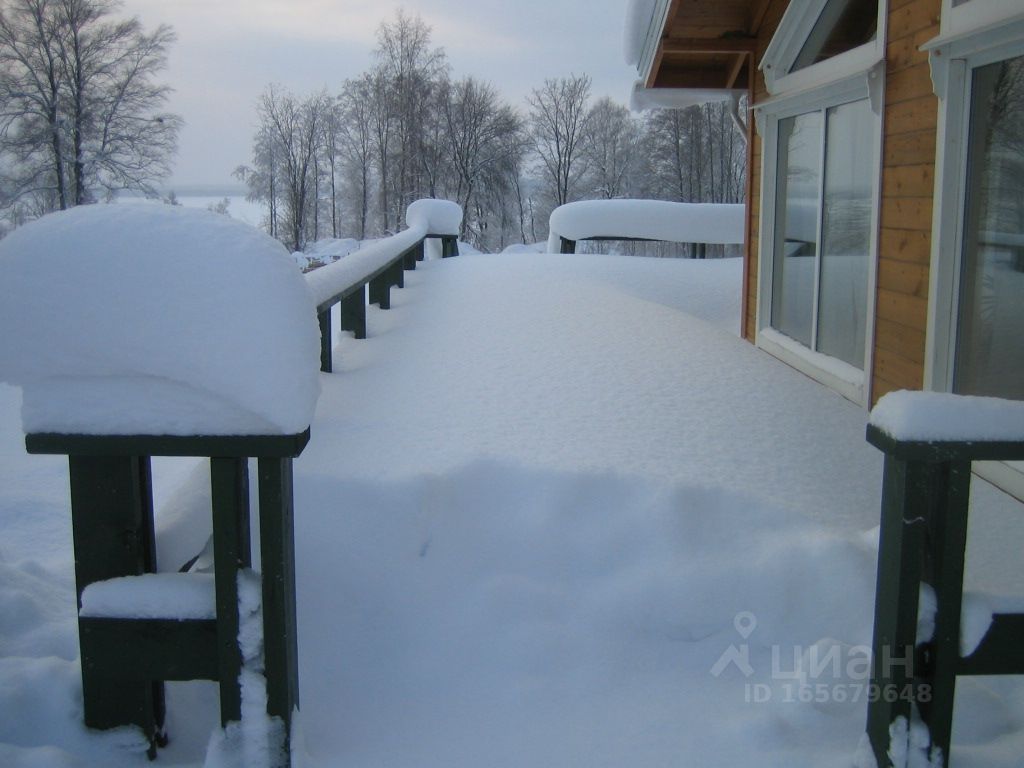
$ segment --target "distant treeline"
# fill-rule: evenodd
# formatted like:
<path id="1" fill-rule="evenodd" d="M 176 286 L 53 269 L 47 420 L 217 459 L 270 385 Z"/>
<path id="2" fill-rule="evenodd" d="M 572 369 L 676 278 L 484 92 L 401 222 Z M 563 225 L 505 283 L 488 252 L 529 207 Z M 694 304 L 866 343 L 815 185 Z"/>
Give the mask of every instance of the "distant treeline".
<path id="1" fill-rule="evenodd" d="M 493 86 L 471 76 L 453 80 L 444 50 L 431 44 L 431 28 L 420 19 L 398 12 L 392 21 L 380 24 L 373 64 L 365 73 L 345 81 L 336 95 L 325 90 L 303 97 L 269 85 L 258 103 L 259 126 L 253 145 L 252 163 L 235 171 L 249 189 L 249 199 L 267 205 L 266 229 L 295 251 L 322 237 L 371 237 L 399 230 L 406 205 L 422 196 L 456 200 L 465 211 L 462 238 L 484 251 L 495 251 L 513 243 L 536 242 L 546 236 L 548 214 L 557 205 L 577 199 L 636 197 L 692 202 L 743 202 L 745 183 L 745 143 L 727 104 L 708 104 L 680 110 L 657 110 L 636 118 L 627 108 L 606 98 L 591 102 L 591 79 L 584 74 L 551 79 L 532 91 L 523 111 L 505 102 Z"/>

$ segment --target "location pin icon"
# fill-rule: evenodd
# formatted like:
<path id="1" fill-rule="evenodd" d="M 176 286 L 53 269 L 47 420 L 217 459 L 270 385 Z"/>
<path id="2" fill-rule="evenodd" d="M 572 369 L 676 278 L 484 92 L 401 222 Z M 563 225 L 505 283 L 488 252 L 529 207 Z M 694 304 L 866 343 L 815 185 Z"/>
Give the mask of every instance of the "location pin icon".
<path id="1" fill-rule="evenodd" d="M 734 627 L 744 640 L 747 640 L 757 626 L 757 620 L 753 613 L 745 611 L 737 614 L 734 619 Z"/>

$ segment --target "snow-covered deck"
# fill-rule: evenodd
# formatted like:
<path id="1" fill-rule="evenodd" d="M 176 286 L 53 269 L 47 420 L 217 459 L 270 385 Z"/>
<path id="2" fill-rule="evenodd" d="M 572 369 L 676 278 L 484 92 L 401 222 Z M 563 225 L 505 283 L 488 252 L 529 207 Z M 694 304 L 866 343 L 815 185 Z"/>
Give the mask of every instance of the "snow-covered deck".
<path id="1" fill-rule="evenodd" d="M 406 289 L 393 291 L 391 311 L 370 310 L 368 340 L 341 339 L 335 351 L 335 374 L 324 374 L 310 445 L 294 465 L 302 723 L 310 764 L 328 766 L 848 766 L 863 732 L 867 680 L 850 674 L 870 638 L 882 456 L 864 442 L 865 412 L 736 337 L 741 266 L 737 262 L 517 254 L 428 261 L 405 277 Z M 145 765 L 132 735 L 88 733 L 81 725 L 66 469 L 61 458 L 24 455 L 16 389 L 1 386 L 0 408 L 0 765 Z M 1009 680 L 966 679 L 954 753 L 957 766 L 1013 765 L 1024 750 L 1024 694 Z M 155 464 L 161 566 L 173 569 L 205 541 L 208 471 L 194 462 L 164 460 Z M 999 569 L 1020 559 L 1015 505 L 978 481 L 967 580 L 974 585 L 1024 596 L 1024 584 Z M 170 744 L 159 765 L 200 764 L 217 715 L 216 688 L 202 682 L 169 686 Z M 806 683 L 826 685 L 827 701 L 800 703 L 800 666 Z M 808 669 L 834 648 L 844 661 L 838 675 Z"/>

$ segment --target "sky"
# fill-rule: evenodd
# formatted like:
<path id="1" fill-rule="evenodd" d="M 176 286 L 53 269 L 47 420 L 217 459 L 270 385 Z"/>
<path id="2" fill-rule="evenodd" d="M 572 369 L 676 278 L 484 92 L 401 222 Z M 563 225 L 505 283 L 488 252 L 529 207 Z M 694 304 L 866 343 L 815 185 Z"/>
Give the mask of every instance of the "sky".
<path id="1" fill-rule="evenodd" d="M 168 66 L 160 79 L 175 89 L 168 108 L 185 118 L 175 169 L 166 186 L 173 189 L 197 185 L 232 185 L 232 170 L 249 161 L 257 98 L 268 83 L 278 83 L 301 95 L 325 88 L 336 93 L 345 79 L 360 74 L 372 65 L 378 26 L 402 8 L 410 15 L 418 15 L 432 28 L 433 44 L 445 48 L 453 77 L 476 76 L 493 84 L 511 104 L 525 110 L 525 98 L 547 78 L 584 73 L 593 77 L 592 97 L 609 96 L 626 105 L 636 71 L 624 63 L 622 38 L 628 0 L 381 0 L 124 0 L 123 15 L 138 16 L 147 30 L 163 22 L 173 26 L 178 38 L 169 53 Z"/>

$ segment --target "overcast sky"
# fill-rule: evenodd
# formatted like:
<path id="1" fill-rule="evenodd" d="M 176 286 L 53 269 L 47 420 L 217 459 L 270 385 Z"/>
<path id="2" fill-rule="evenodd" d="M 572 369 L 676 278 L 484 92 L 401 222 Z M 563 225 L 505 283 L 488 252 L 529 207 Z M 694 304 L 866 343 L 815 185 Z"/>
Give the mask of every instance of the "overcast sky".
<path id="1" fill-rule="evenodd" d="M 185 119 L 172 186 L 195 184 L 232 184 L 232 169 L 249 160 L 257 97 L 268 82 L 279 83 L 302 95 L 325 87 L 336 93 L 344 79 L 364 72 L 371 64 L 380 22 L 392 19 L 400 6 L 411 15 L 418 15 L 433 29 L 433 43 L 445 48 L 454 78 L 472 74 L 490 82 L 513 104 L 521 108 L 531 89 L 547 78 L 585 72 L 593 78 L 593 97 L 609 95 L 625 105 L 635 73 L 623 61 L 623 29 L 627 0 L 312 0 L 125 0 L 123 13 L 138 16 L 148 30 L 163 22 L 173 26 L 179 38 L 172 49 L 163 79 L 176 89 L 169 107 Z"/>

